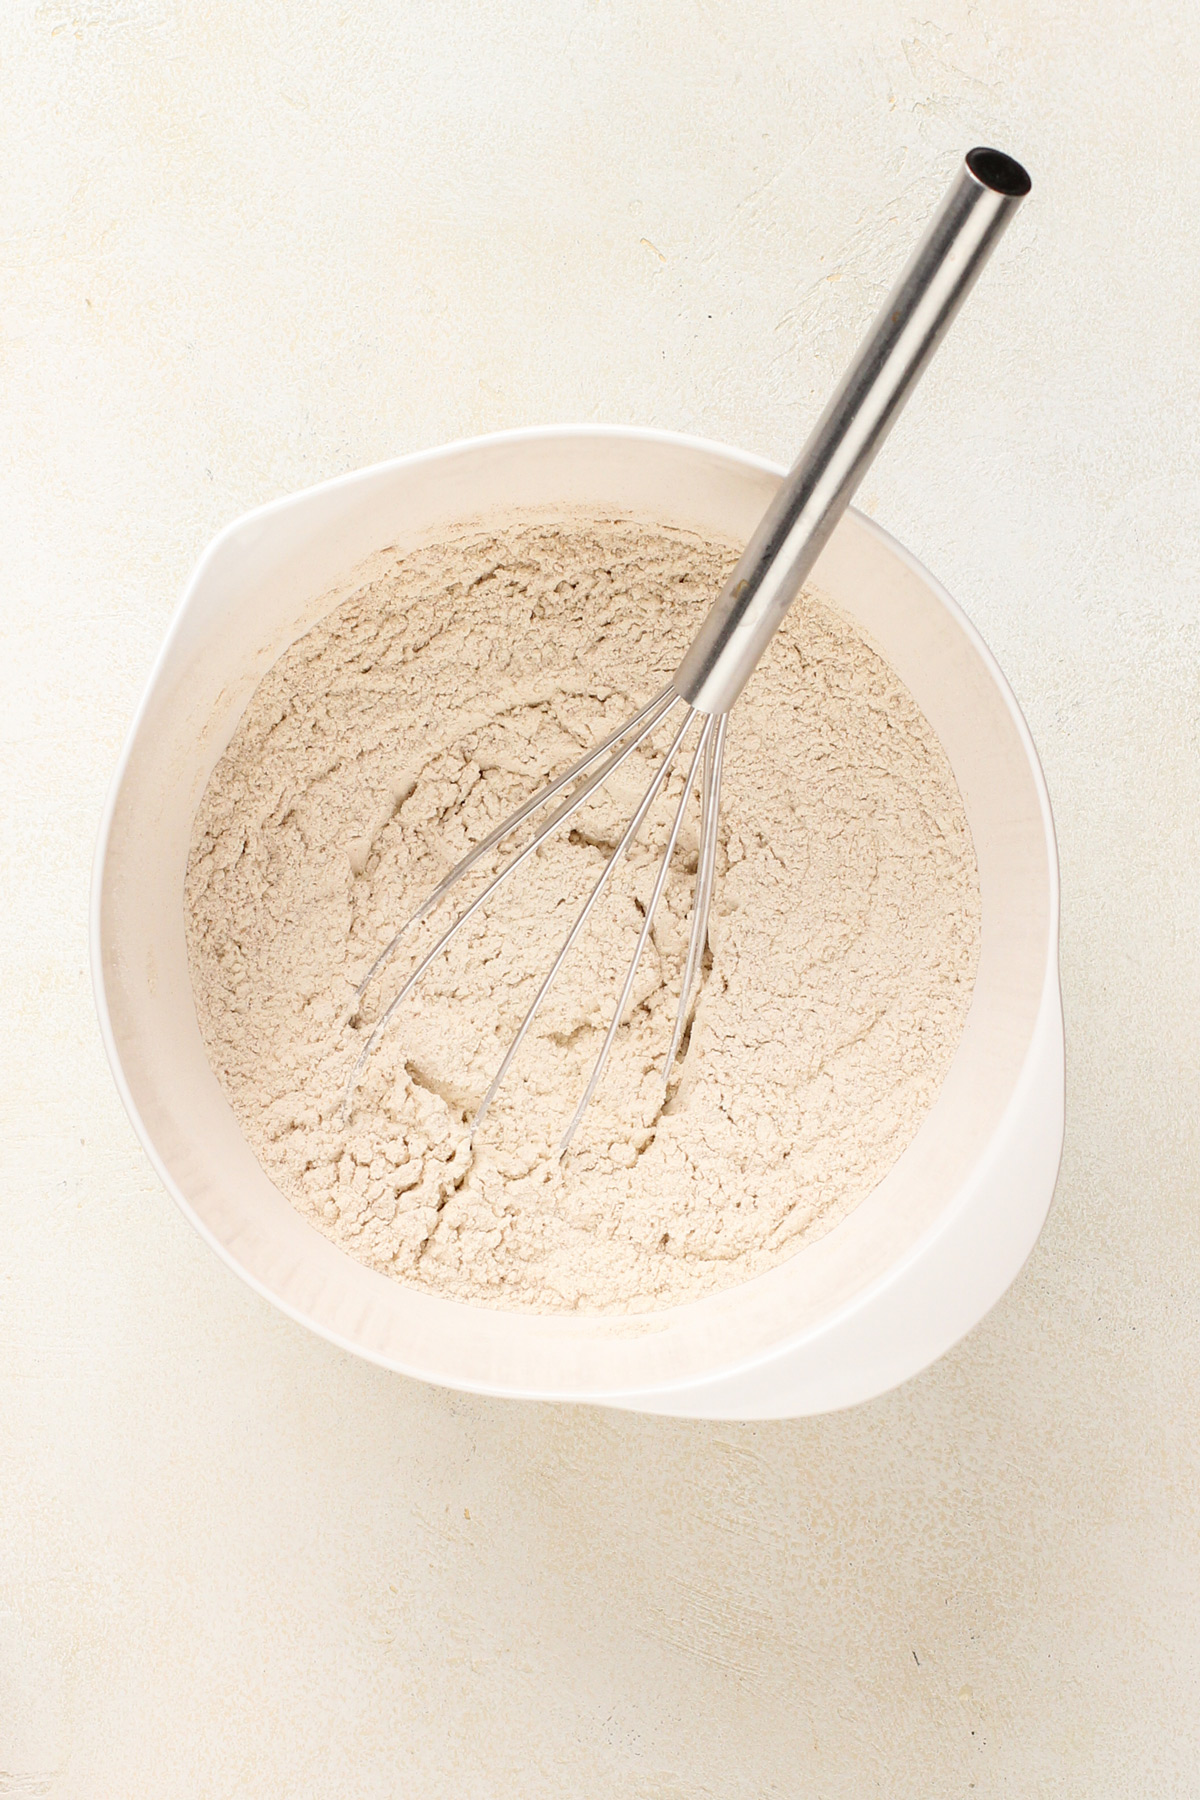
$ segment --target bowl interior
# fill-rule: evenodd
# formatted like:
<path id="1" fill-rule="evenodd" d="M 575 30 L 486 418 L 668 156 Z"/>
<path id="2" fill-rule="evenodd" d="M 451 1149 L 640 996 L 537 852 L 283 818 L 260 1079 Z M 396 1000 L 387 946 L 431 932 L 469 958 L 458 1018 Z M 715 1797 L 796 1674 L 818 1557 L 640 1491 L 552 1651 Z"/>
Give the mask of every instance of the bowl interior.
<path id="1" fill-rule="evenodd" d="M 385 1365 L 456 1386 L 549 1398 L 633 1395 L 753 1363 L 803 1339 L 872 1295 L 954 1206 L 1011 1104 L 1054 962 L 1053 841 L 1043 784 L 1020 713 L 990 656 L 957 608 L 899 546 L 858 514 L 847 514 L 816 567 L 814 582 L 871 636 L 908 686 L 944 745 L 961 791 L 977 850 L 982 900 L 981 963 L 964 1035 L 938 1100 L 890 1174 L 844 1221 L 766 1275 L 682 1307 L 626 1317 L 535 1316 L 472 1307 L 412 1291 L 352 1261 L 298 1214 L 257 1165 L 205 1057 L 194 1010 L 185 951 L 183 887 L 192 819 L 208 779 L 262 674 L 321 614 L 321 597 L 372 551 L 430 541 L 451 524 L 533 510 L 609 512 L 745 539 L 761 514 L 781 472 L 735 451 L 662 434 L 585 429 L 506 434 L 399 461 L 337 480 L 249 515 L 217 538 L 197 568 L 154 672 L 119 769 L 98 857 L 93 945 L 103 1025 L 127 1107 L 166 1184 L 207 1239 L 255 1288 L 320 1333 Z"/>

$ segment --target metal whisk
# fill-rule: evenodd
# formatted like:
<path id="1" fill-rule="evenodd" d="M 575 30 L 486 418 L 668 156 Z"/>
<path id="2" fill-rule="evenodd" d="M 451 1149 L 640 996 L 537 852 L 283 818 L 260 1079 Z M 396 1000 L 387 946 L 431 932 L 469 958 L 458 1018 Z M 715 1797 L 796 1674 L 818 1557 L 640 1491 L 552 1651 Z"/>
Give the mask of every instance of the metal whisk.
<path id="1" fill-rule="evenodd" d="M 377 957 L 358 988 L 358 1002 L 395 954 L 406 932 L 430 914 L 470 870 L 534 815 L 566 794 L 529 840 L 456 918 L 414 968 L 374 1025 L 351 1071 L 343 1102 L 345 1117 L 364 1066 L 406 997 L 454 938 L 511 877 L 681 707 L 669 747 L 524 1016 L 474 1117 L 473 1131 L 486 1114 L 552 985 L 612 875 L 634 841 L 695 726 L 686 773 L 633 956 L 591 1076 L 558 1148 L 563 1156 L 599 1084 L 628 1005 L 690 801 L 699 785 L 701 824 L 689 940 L 674 1029 L 662 1076 L 666 1084 L 685 1029 L 690 998 L 705 945 L 716 863 L 722 765 L 730 710 L 746 684 L 904 404 L 1031 183 L 1022 165 L 995 149 L 973 148 L 838 387 L 667 687 L 614 733 L 516 809 L 451 870 Z"/>

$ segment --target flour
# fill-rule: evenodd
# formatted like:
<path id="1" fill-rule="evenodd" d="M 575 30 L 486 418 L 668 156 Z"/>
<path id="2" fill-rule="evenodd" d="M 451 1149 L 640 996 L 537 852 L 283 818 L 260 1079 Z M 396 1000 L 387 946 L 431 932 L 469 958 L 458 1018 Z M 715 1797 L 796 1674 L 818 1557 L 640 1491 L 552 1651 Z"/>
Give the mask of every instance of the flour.
<path id="1" fill-rule="evenodd" d="M 188 943 L 198 1017 L 211 1063 L 262 1166 L 304 1216 L 353 1256 L 403 1282 L 454 1299 L 531 1310 L 632 1311 L 682 1302 L 769 1269 L 844 1216 L 893 1166 L 935 1099 L 964 1026 L 979 949 L 979 896 L 973 849 L 953 775 L 931 729 L 892 670 L 847 621 L 809 592 L 799 599 L 731 718 L 710 945 L 683 1052 L 662 1087 L 687 938 L 699 821 L 691 814 L 611 1063 L 564 1163 L 555 1148 L 591 1070 L 638 932 L 680 781 L 673 777 L 553 992 L 473 1144 L 466 1123 L 657 761 L 640 755 L 476 918 L 403 1006 L 366 1070 L 345 1125 L 338 1114 L 348 1071 L 374 1019 L 450 916 L 444 908 L 412 936 L 349 1024 L 355 987 L 383 945 L 447 869 L 525 796 L 595 743 L 665 683 L 736 555 L 735 547 L 629 522 L 516 523 L 408 554 L 385 553 L 355 573 L 330 614 L 280 659 L 260 685 L 198 808 L 187 876 Z M 493 858 L 469 879 L 470 896 L 500 864 Z"/>

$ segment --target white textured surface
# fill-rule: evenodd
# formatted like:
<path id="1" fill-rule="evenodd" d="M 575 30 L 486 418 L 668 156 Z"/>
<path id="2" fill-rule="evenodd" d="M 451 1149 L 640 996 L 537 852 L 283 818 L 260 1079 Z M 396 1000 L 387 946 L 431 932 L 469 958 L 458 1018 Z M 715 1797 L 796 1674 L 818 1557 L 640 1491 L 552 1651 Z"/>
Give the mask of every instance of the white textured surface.
<path id="1" fill-rule="evenodd" d="M 1191 143 L 1200 91 L 1197 21 L 1163 4 L 893 3 L 561 0 L 556 5 L 10 0 L 0 30 L 3 675 L 3 1211 L 0 1220 L 0 1792 L 87 1800 L 403 1796 L 757 1797 L 1189 1796 L 1198 1792 L 1200 1636 L 1198 1069 L 1197 252 Z M 1056 1213 L 1018 1286 L 959 1350 L 900 1392 L 846 1415 L 773 1427 L 706 1426 L 460 1399 L 379 1373 L 312 1339 L 259 1302 L 212 1258 L 159 1191 L 121 1113 L 96 1039 L 86 974 L 85 906 L 92 833 L 121 738 L 184 575 L 211 533 L 250 504 L 395 452 L 505 425 L 574 417 L 674 426 L 787 456 L 964 146 L 994 140 L 1029 160 L 1036 191 L 880 463 L 864 500 L 964 602 L 1007 667 L 1043 753 L 1060 824 L 1070 1091 L 1068 1150 Z"/>

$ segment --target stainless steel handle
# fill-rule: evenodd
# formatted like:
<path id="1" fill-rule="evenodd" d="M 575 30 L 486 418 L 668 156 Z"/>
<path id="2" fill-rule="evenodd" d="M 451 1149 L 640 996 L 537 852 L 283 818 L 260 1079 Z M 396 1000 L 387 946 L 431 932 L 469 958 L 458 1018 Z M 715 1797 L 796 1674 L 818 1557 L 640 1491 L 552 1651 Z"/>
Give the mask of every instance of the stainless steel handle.
<path id="1" fill-rule="evenodd" d="M 679 666 L 673 684 L 677 693 L 700 712 L 728 712 L 752 673 L 911 392 L 1032 182 L 1020 164 L 995 149 L 977 148 L 968 153 L 963 166 L 860 349 Z"/>

